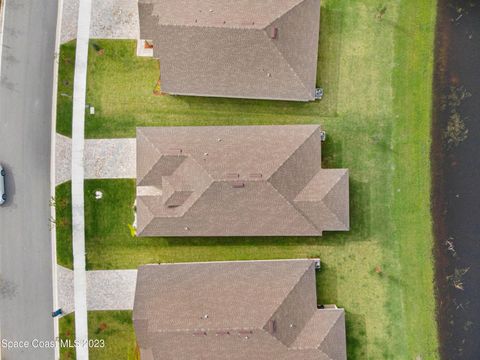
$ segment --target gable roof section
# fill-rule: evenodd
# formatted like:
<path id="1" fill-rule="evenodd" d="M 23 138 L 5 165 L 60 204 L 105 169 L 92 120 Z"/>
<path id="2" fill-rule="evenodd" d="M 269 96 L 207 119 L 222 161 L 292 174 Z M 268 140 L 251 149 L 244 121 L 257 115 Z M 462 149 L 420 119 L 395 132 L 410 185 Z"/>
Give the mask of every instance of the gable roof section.
<path id="1" fill-rule="evenodd" d="M 324 311 L 316 311 L 302 330 L 291 346 L 291 348 L 298 349 L 307 349 L 316 348 L 320 350 L 331 359 L 346 358 L 345 322 L 345 317 L 343 309 L 324 309 Z"/>
<path id="2" fill-rule="evenodd" d="M 161 60 L 161 87 L 164 92 L 182 95 L 213 96 L 304 101 L 314 100 L 316 78 L 320 5 L 320 0 L 223 0 L 219 1 L 183 0 L 139 0 L 140 37 L 154 41 L 154 56 Z"/>
<path id="3" fill-rule="evenodd" d="M 321 169 L 321 150 L 320 127 L 316 125 L 294 125 L 288 126 L 181 127 L 137 128 L 137 235 L 142 236 L 218 236 L 321 235 L 324 230 L 348 230 L 348 171 L 344 169 Z"/>
<path id="4" fill-rule="evenodd" d="M 345 360 L 345 332 L 343 310 L 339 309 L 316 310 L 315 264 L 313 260 L 275 260 L 271 261 L 248 261 L 147 265 L 139 268 L 136 288 L 133 318 L 137 340 L 143 360 L 206 359 L 218 360 L 222 359 L 245 360 L 249 359 L 268 360 L 276 359 L 285 360 Z M 272 319 L 276 319 L 275 330 L 273 334 L 270 325 Z M 283 318 L 287 312 L 289 317 Z"/>

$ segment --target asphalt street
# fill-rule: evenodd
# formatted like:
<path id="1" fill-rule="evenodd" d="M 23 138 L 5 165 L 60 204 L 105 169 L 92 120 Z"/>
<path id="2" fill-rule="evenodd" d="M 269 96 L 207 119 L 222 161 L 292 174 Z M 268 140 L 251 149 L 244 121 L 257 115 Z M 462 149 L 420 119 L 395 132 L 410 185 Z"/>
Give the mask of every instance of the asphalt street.
<path id="1" fill-rule="evenodd" d="M 57 18 L 57 0 L 6 0 L 0 87 L 0 160 L 7 172 L 7 191 L 9 198 L 4 206 L 0 207 L 0 332 L 2 339 L 12 341 L 28 341 L 28 348 L 1 349 L 2 360 L 19 359 L 54 359 L 54 348 L 41 349 L 35 346 L 34 340 L 54 340 L 54 326 L 51 314 L 53 305 L 52 284 L 52 259 L 49 223 L 50 211 L 50 148 L 55 37 Z"/>

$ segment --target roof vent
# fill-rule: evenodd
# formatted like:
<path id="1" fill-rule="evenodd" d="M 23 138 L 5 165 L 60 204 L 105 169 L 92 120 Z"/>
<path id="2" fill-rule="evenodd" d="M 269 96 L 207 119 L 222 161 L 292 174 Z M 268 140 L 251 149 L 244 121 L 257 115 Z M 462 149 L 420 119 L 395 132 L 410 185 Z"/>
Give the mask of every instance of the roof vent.
<path id="1" fill-rule="evenodd" d="M 204 331 L 196 331 L 198 332 L 194 332 L 193 335 L 196 336 L 205 336 L 208 334 Z"/>
<path id="2" fill-rule="evenodd" d="M 240 174 L 238 173 L 227 173 L 226 176 L 228 178 L 239 178 L 240 176 Z"/>
<path id="3" fill-rule="evenodd" d="M 248 175 L 252 178 L 261 178 L 263 177 L 262 173 L 252 173 Z"/>
<path id="4" fill-rule="evenodd" d="M 277 27 L 273 27 L 272 29 L 271 27 L 270 34 L 270 38 L 273 39 L 277 39 L 278 35 L 278 29 Z"/>
<path id="5" fill-rule="evenodd" d="M 245 187 L 245 183 L 243 182 L 234 182 L 232 185 L 233 188 L 243 188 Z"/>
<path id="6" fill-rule="evenodd" d="M 216 334 L 216 336 L 230 335 L 230 332 L 228 331 L 217 331 Z"/>
<path id="7" fill-rule="evenodd" d="M 240 330 L 237 332 L 241 335 L 246 335 L 251 334 L 254 332 L 251 330 Z"/>
<path id="8" fill-rule="evenodd" d="M 277 324 L 276 320 L 273 319 L 268 322 L 268 330 L 271 334 L 275 334 L 277 330 Z"/>
<path id="9" fill-rule="evenodd" d="M 170 150 L 169 148 L 170 152 L 177 154 L 182 154 L 182 152 L 183 152 L 181 148 L 170 148 Z"/>

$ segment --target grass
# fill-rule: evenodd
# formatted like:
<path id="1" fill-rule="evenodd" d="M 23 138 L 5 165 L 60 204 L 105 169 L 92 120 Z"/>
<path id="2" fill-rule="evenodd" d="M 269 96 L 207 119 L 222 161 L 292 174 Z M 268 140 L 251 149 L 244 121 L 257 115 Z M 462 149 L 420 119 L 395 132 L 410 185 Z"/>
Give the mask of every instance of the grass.
<path id="1" fill-rule="evenodd" d="M 62 342 L 67 343 L 68 341 L 68 345 L 62 345 L 60 348 L 60 359 L 65 360 L 76 359 L 76 354 L 75 347 L 73 346 L 75 339 L 75 317 L 73 313 L 68 315 L 64 316 L 59 319 L 59 337 Z"/>
<path id="2" fill-rule="evenodd" d="M 438 341 L 436 325 L 432 318 L 435 311 L 432 257 L 433 238 L 430 207 L 431 182 L 430 157 L 431 136 L 433 53 L 432 48 L 435 17 L 435 12 L 432 8 L 436 1 L 419 3 L 412 1 L 401 7 L 399 16 L 404 19 L 395 37 L 397 65 L 393 70 L 394 98 L 394 112 L 397 116 L 392 137 L 393 161 L 396 167 L 392 177 L 393 195 L 392 216 L 394 220 L 393 236 L 396 240 L 395 252 L 391 253 L 392 261 L 398 259 L 400 270 L 400 279 L 405 283 L 397 293 L 402 300 L 402 306 L 405 317 L 405 325 L 403 329 L 409 351 L 413 354 L 423 354 L 423 358 L 436 358 L 438 354 Z M 412 43 L 415 44 L 416 50 L 411 52 Z M 390 312 L 395 313 L 392 302 Z M 426 295 L 419 296 L 419 289 Z"/>
<path id="3" fill-rule="evenodd" d="M 88 325 L 89 339 L 92 345 L 89 350 L 89 357 L 94 360 L 136 360 L 136 347 L 135 336 L 133 328 L 131 311 L 90 311 L 88 314 Z M 64 341 L 68 339 L 73 344 L 75 339 L 74 314 L 70 314 L 59 319 L 60 334 L 60 338 Z M 68 348 L 61 348 L 61 360 L 75 359 L 75 349 L 66 347 Z"/>
<path id="4" fill-rule="evenodd" d="M 57 98 L 57 114 L 56 131 L 67 136 L 71 136 L 72 127 L 71 118 L 72 120 L 73 94 L 73 84 L 74 76 L 75 56 L 76 42 L 75 40 L 65 44 L 61 45 L 61 49 L 59 57 L 58 83 Z"/>
<path id="5" fill-rule="evenodd" d="M 69 181 L 56 187 L 55 196 L 55 202 L 56 220 L 55 224 L 56 228 L 56 233 L 58 240 L 56 243 L 57 247 L 57 263 L 62 266 L 71 269 L 73 268 L 72 230 L 72 217 L 71 194 L 71 182 Z"/>
<path id="6" fill-rule="evenodd" d="M 324 100 L 307 104 L 263 101 L 161 96 L 151 95 L 158 77 L 158 62 L 134 57 L 134 42 L 94 40 L 103 51 L 101 55 L 91 46 L 89 60 L 87 103 L 95 106 L 97 114 L 86 117 L 86 137 L 133 137 L 137 125 L 278 124 L 321 123 L 328 135 L 323 154 L 324 167 L 346 167 L 350 169 L 351 209 L 351 231 L 346 233 L 327 233 L 321 238 L 182 238 L 132 238 L 128 226 L 133 220 L 134 180 L 88 180 L 85 184 L 87 267 L 93 269 L 134 268 L 143 263 L 160 262 L 321 257 L 323 266 L 318 278 L 319 303 L 337 303 L 347 310 L 348 359 L 437 359 L 438 345 L 434 311 L 432 244 L 430 205 L 430 166 L 429 162 L 433 42 L 436 0 L 418 2 L 407 0 L 376 1 L 325 0 L 322 4 L 318 83 L 325 88 Z M 68 135 L 70 119 L 61 117 L 59 112 L 58 131 Z M 96 201 L 92 193 L 98 189 L 104 191 L 104 199 Z M 71 261 L 67 253 L 59 253 L 59 260 L 67 265 Z M 72 242 L 68 236 L 59 234 L 57 242 Z M 70 60 L 61 62 L 63 69 L 73 68 Z M 61 50 L 66 54 L 74 44 L 66 44 Z M 67 189 L 61 195 L 68 198 Z M 67 249 L 68 244 L 58 246 Z"/>

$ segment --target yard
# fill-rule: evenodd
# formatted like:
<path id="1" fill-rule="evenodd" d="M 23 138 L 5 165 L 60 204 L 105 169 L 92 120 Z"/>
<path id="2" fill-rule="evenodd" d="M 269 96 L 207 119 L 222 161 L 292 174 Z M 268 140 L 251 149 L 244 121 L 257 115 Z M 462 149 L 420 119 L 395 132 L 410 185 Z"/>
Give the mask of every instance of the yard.
<path id="1" fill-rule="evenodd" d="M 318 277 L 318 294 L 320 303 L 335 303 L 347 310 L 347 338 L 349 359 L 438 359 L 433 282 L 432 235 L 430 209 L 430 164 L 429 160 L 432 93 L 433 40 L 436 2 L 432 0 L 418 2 L 410 0 L 379 1 L 324 0 L 322 6 L 318 82 L 325 90 L 325 98 L 320 102 L 301 103 L 162 96 L 152 95 L 158 76 L 158 61 L 134 57 L 135 42 L 96 40 L 91 42 L 88 70 L 87 103 L 95 106 L 96 113 L 86 117 L 86 137 L 135 137 L 135 127 L 149 125 L 196 125 L 320 123 L 328 133 L 322 161 L 326 167 L 345 167 L 350 169 L 351 213 L 351 231 L 344 233 L 326 233 L 322 238 L 169 238 L 134 238 L 127 226 L 133 222 L 134 180 L 87 180 L 85 187 L 87 267 L 93 269 L 134 268 L 143 263 L 162 262 L 320 257 L 323 265 Z M 57 131 L 70 136 L 74 43 L 63 45 L 60 60 L 60 71 Z M 57 188 L 57 235 L 59 263 L 71 267 L 71 247 L 69 201 L 69 182 Z M 95 201 L 94 192 L 99 189 L 105 193 L 103 199 Z"/>
<path id="2" fill-rule="evenodd" d="M 89 351 L 90 358 L 98 360 L 110 360 L 114 359 L 137 360 L 136 353 L 136 349 L 135 336 L 133 328 L 131 311 L 90 311 L 88 314 L 88 325 L 89 339 L 94 340 Z M 73 345 L 75 338 L 74 314 L 70 314 L 60 319 L 60 338 L 67 340 Z M 75 359 L 75 349 L 72 347 L 63 347 L 61 350 L 61 359 Z"/>

